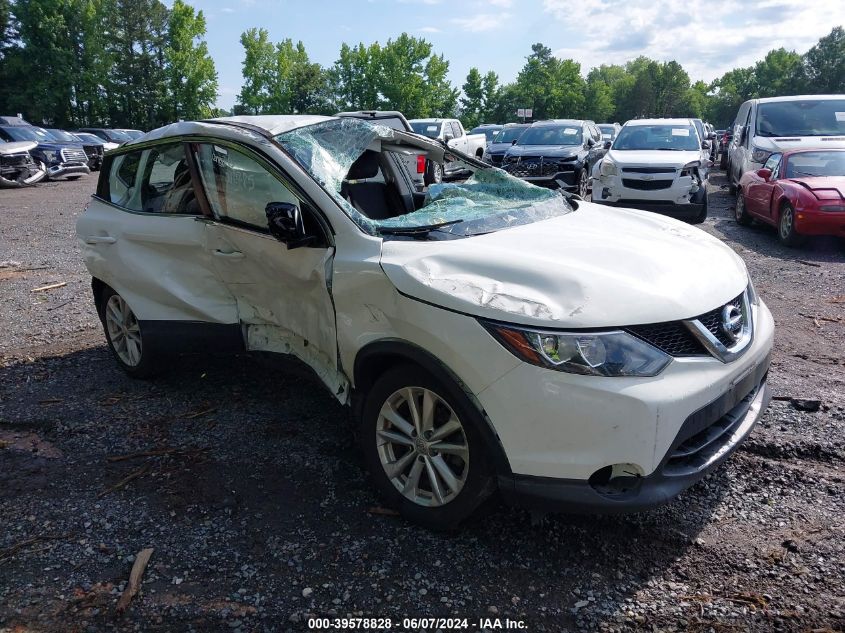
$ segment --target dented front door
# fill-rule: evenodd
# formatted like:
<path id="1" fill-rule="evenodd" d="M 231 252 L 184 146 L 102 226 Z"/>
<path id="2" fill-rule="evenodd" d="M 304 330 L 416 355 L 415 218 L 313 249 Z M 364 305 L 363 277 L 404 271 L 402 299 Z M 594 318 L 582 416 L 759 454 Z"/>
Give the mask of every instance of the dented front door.
<path id="1" fill-rule="evenodd" d="M 304 247 L 289 250 L 269 234 L 264 209 L 269 202 L 287 202 L 300 205 L 301 201 L 271 170 L 261 157 L 230 145 L 208 143 L 194 146 L 200 178 L 215 219 L 206 224 L 206 244 L 215 270 L 237 301 L 239 320 L 244 325 L 247 349 L 293 354 L 308 364 L 340 400 L 345 401 L 349 385 L 338 370 L 335 314 L 328 283 L 331 273 L 333 247 Z"/>

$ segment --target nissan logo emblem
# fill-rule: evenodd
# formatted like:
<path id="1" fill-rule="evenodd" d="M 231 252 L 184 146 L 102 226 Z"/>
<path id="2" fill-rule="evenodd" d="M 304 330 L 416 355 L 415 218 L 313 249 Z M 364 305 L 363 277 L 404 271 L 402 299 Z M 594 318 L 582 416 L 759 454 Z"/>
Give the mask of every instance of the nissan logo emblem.
<path id="1" fill-rule="evenodd" d="M 733 342 L 738 339 L 743 326 L 743 316 L 741 310 L 736 306 L 731 303 L 723 307 L 721 314 L 721 329 Z"/>

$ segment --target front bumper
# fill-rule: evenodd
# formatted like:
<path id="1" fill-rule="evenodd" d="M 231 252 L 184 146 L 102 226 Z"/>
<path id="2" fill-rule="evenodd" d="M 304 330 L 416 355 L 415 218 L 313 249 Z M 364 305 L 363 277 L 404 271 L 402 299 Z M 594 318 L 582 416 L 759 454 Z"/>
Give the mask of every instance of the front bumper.
<path id="1" fill-rule="evenodd" d="M 706 187 L 703 182 L 699 184 L 690 176 L 674 176 L 670 179 L 660 174 L 649 180 L 627 173 L 624 177 L 616 176 L 601 176 L 593 181 L 592 198 L 593 202 L 622 207 L 633 208 L 675 215 L 698 215 L 706 205 Z"/>
<path id="2" fill-rule="evenodd" d="M 90 170 L 87 165 L 80 163 L 57 163 L 59 164 L 50 165 L 47 169 L 47 176 L 50 178 L 56 178 L 69 175 L 80 174 L 89 174 Z"/>
<path id="3" fill-rule="evenodd" d="M 800 209 L 796 209 L 795 214 L 795 231 L 802 235 L 829 235 L 841 237 L 845 237 L 845 212 L 827 211 L 809 211 Z"/>
<path id="4" fill-rule="evenodd" d="M 559 479 L 526 475 L 499 478 L 500 489 L 506 501 L 514 505 L 546 510 L 564 510 L 568 512 L 609 514 L 641 511 L 669 502 L 722 464 L 751 432 L 771 401 L 771 394 L 767 381 L 768 361 L 748 377 L 754 380 L 739 385 L 705 407 L 689 416 L 673 442 L 672 447 L 657 470 L 647 477 L 625 477 L 608 482 Z M 717 436 L 692 456 L 693 461 L 686 463 L 684 444 L 694 439 L 701 445 L 710 440 L 707 432 L 711 430 L 710 435 Z"/>
<path id="5" fill-rule="evenodd" d="M 489 417 L 502 444 L 513 474 L 503 473 L 499 483 L 505 497 L 514 502 L 592 511 L 632 511 L 666 501 L 714 469 L 748 434 L 769 401 L 765 383 L 773 340 L 774 326 L 770 312 L 762 302 L 753 308 L 754 336 L 744 354 L 728 364 L 711 357 L 676 357 L 660 375 L 650 378 L 606 378 L 569 374 L 522 363 L 476 395 L 480 404 Z M 699 460 L 687 469 L 679 467 L 675 452 L 682 443 L 709 427 L 715 430 L 728 413 L 743 419 L 722 433 L 712 445 L 718 452 L 711 454 L 702 448 L 690 457 Z M 602 481 L 609 467 L 635 475 Z M 748 409 L 736 408 L 753 391 Z"/>

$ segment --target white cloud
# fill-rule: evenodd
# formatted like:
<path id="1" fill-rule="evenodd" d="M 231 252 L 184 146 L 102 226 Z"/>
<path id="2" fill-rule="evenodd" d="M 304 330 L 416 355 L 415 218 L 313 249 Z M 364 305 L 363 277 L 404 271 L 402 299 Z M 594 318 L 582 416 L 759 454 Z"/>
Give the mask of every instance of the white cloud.
<path id="1" fill-rule="evenodd" d="M 845 23 L 845 3 L 826 0 L 805 0 L 800 4 L 782 0 L 750 0 L 739 5 L 732 0 L 710 0 L 703 11 L 679 0 L 594 0 L 590 4 L 574 3 L 569 0 L 543 0 L 543 8 L 571 30 L 561 36 L 574 44 L 554 50 L 556 56 L 580 61 L 584 71 L 604 63 L 624 63 L 640 55 L 662 60 L 676 60 L 687 70 L 692 80 L 703 79 L 709 81 L 736 67 L 748 66 L 763 58 L 768 51 L 780 47 L 804 52 L 835 25 Z M 591 38 L 584 38 L 584 33 L 591 33 Z"/>
<path id="2" fill-rule="evenodd" d="M 441 29 L 431 26 L 427 26 L 416 29 L 418 32 L 427 33 L 440 33 Z"/>
<path id="3" fill-rule="evenodd" d="M 230 7 L 225 7 L 221 9 L 222 14 L 223 13 L 227 13 L 228 14 L 235 13 L 235 9 L 234 9 Z"/>
<path id="4" fill-rule="evenodd" d="M 509 8 L 513 5 L 513 0 L 487 0 L 487 4 L 498 7 L 503 8 Z"/>
<path id="5" fill-rule="evenodd" d="M 450 22 L 460 29 L 470 32 L 479 32 L 495 30 L 507 24 L 507 20 L 510 18 L 510 14 L 506 12 L 499 14 L 480 13 L 466 18 L 452 18 Z"/>

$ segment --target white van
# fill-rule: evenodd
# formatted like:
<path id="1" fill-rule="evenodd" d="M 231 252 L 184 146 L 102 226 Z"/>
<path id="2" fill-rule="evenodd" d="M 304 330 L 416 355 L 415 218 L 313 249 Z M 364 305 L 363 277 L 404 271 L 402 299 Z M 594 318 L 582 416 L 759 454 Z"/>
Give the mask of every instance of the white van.
<path id="1" fill-rule="evenodd" d="M 339 402 L 353 407 L 366 463 L 384 500 L 410 519 L 438 529 L 456 525 L 497 490 L 509 501 L 581 511 L 634 511 L 668 501 L 719 465 L 750 432 L 768 404 L 767 374 L 774 327 L 770 312 L 755 292 L 742 259 L 718 239 L 675 220 L 641 212 L 590 204 L 525 182 L 470 157 L 453 154 L 437 141 L 355 119 L 311 116 L 259 116 L 176 123 L 154 131 L 107 154 L 95 194 L 76 226 L 106 339 L 118 364 L 133 377 L 153 375 L 169 353 L 186 350 L 259 350 L 294 355 L 310 366 Z M 469 179 L 416 191 L 402 155 L 419 149 L 432 161 L 461 160 Z"/>
<path id="2" fill-rule="evenodd" d="M 845 148 L 845 95 L 799 95 L 754 99 L 744 102 L 739 109 L 733 125 L 733 137 L 727 150 L 728 156 L 727 174 L 731 193 L 735 193 L 739 181 L 746 172 L 761 169 L 771 154 L 799 148 Z"/>

